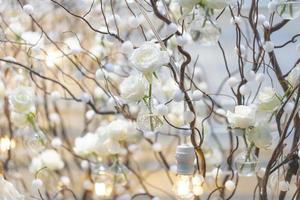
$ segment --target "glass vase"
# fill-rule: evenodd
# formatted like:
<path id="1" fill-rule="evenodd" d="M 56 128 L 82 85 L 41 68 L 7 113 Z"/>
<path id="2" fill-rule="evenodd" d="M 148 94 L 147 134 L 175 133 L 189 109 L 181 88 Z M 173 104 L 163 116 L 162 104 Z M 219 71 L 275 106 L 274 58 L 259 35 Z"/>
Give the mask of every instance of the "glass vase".
<path id="1" fill-rule="evenodd" d="M 248 150 L 244 151 L 237 155 L 234 161 L 236 169 L 240 176 L 252 176 L 256 174 L 256 170 L 258 165 L 258 159 L 253 150 L 255 149 L 252 147 L 251 146 Z"/>

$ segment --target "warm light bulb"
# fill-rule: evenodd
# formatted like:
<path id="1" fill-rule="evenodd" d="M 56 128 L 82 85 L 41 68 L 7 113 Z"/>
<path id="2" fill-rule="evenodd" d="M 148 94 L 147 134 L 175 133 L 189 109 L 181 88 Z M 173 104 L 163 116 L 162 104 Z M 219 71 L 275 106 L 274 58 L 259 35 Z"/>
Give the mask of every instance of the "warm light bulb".
<path id="1" fill-rule="evenodd" d="M 94 186 L 95 191 L 95 195 L 99 197 L 110 197 L 110 196 L 112 192 L 112 185 L 104 182 L 96 182 Z"/>
<path id="2" fill-rule="evenodd" d="M 1 152 L 5 152 L 11 149 L 15 148 L 16 145 L 14 140 L 12 140 L 7 136 L 4 137 L 0 139 L 0 148 Z"/>
<path id="3" fill-rule="evenodd" d="M 185 200 L 192 199 L 193 197 L 193 190 L 192 179 L 192 175 L 179 175 L 181 174 L 177 175 L 173 188 L 173 190 L 175 194 L 178 198 L 179 199 Z"/>
<path id="4" fill-rule="evenodd" d="M 98 164 L 93 167 L 92 176 L 94 183 L 94 190 L 95 196 L 99 197 L 102 199 L 110 198 L 112 194 L 113 190 L 113 183 L 114 183 L 112 174 L 111 174 L 106 165 L 102 164 Z"/>
<path id="5" fill-rule="evenodd" d="M 204 190 L 202 186 L 200 185 L 193 185 L 193 191 L 194 195 L 199 196 L 201 196 L 204 192 Z"/>

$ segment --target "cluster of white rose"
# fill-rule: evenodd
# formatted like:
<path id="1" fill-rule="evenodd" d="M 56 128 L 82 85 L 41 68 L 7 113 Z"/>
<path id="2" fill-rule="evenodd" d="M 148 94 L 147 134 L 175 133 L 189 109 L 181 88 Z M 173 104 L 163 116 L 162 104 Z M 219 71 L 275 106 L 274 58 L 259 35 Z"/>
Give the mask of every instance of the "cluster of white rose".
<path id="1" fill-rule="evenodd" d="M 33 88 L 24 86 L 19 86 L 21 87 L 18 87 L 9 94 L 9 100 L 12 120 L 15 126 L 22 127 L 23 127 L 29 124 L 27 123 L 31 123 L 29 117 L 30 119 L 30 114 L 36 115 L 35 114 L 36 109 L 35 106 L 35 96 Z"/>
<path id="2" fill-rule="evenodd" d="M 267 148 L 271 146 L 273 138 L 272 134 L 273 130 L 272 125 L 268 120 L 274 112 L 275 112 L 283 106 L 282 103 L 285 97 L 276 92 L 274 88 L 270 87 L 265 87 L 260 90 L 257 96 L 257 102 L 248 106 L 244 105 L 240 105 L 235 107 L 234 114 L 230 111 L 227 112 L 227 118 L 230 125 L 234 132 L 238 132 L 239 133 L 245 131 L 250 142 L 252 142 L 259 148 Z M 299 64 L 294 68 L 293 68 L 289 74 L 286 79 L 291 88 L 297 87 L 299 85 L 300 77 L 300 66 Z M 287 102 L 283 109 L 287 114 L 291 114 L 295 106 L 292 101 Z M 230 80 L 229 86 L 233 88 L 232 80 Z M 259 116 L 263 115 L 263 119 Z M 299 108 L 295 110 L 298 112 Z"/>
<path id="3" fill-rule="evenodd" d="M 74 152 L 81 156 L 87 157 L 93 155 L 97 155 L 103 157 L 111 155 L 122 154 L 126 154 L 126 149 L 124 145 L 125 143 L 129 143 L 136 142 L 140 138 L 140 134 L 137 130 L 135 123 L 125 119 L 118 119 L 106 125 L 106 126 L 102 125 L 97 129 L 95 133 L 88 133 L 81 137 L 76 138 L 75 141 Z"/>
<path id="4" fill-rule="evenodd" d="M 10 72 L 14 73 L 14 82 L 21 83 L 27 78 L 24 74 L 31 70 L 30 76 L 39 78 L 34 87 L 21 84 L 10 90 L 6 89 L 5 81 L 0 80 L 0 108 L 4 105 L 7 95 L 10 114 L 8 118 L 16 128 L 26 131 L 29 126 L 29 141 L 24 142 L 34 151 L 29 169 L 36 177 L 32 184 L 37 190 L 43 186 L 43 181 L 37 178 L 39 171 L 45 169 L 53 172 L 67 168 L 68 160 L 63 156 L 65 150 L 80 160 L 83 171 L 95 170 L 98 177 L 90 177 L 84 181 L 83 186 L 86 191 L 98 190 L 113 191 L 118 195 L 124 193 L 125 166 L 122 158 L 134 154 L 138 144 L 144 138 L 159 160 L 163 159 L 167 173 L 174 171 L 174 167 L 168 165 L 169 158 L 164 158 L 164 144 L 158 139 L 162 135 L 178 139 L 179 143 L 190 144 L 189 138 L 194 131 L 194 146 L 199 141 L 201 150 L 200 163 L 205 163 L 207 168 L 221 164 L 226 153 L 221 152 L 226 145 L 221 144 L 216 149 L 211 143 L 218 142 L 218 136 L 213 140 L 210 134 L 218 134 L 214 126 L 221 126 L 221 133 L 227 133 L 227 129 L 236 136 L 245 136 L 245 145 L 248 149 L 239 156 L 232 151 L 237 171 L 247 170 L 247 162 L 254 160 L 251 169 L 259 178 L 263 178 L 265 172 L 263 168 L 256 172 L 257 156 L 251 154 L 252 147 L 269 150 L 275 142 L 274 117 L 281 109 L 286 117 L 299 112 L 299 105 L 295 105 L 295 96 L 288 98 L 287 94 L 300 86 L 300 64 L 295 65 L 283 78 L 289 87 L 287 92 L 282 94 L 267 83 L 265 72 L 247 70 L 244 66 L 239 68 L 239 73 L 235 73 L 232 69 L 228 69 L 229 76 L 226 83 L 234 95 L 222 95 L 223 87 L 215 94 L 208 85 L 209 76 L 198 62 L 202 55 L 195 59 L 192 50 L 194 42 L 206 46 L 219 44 L 225 59 L 227 54 L 219 42 L 221 31 L 216 19 L 230 6 L 231 22 L 238 30 L 249 23 L 241 13 L 235 13 L 239 8 L 234 0 L 176 0 L 172 1 L 157 1 L 157 10 L 153 13 L 166 17 L 162 22 L 161 31 L 151 24 L 156 22 L 148 12 L 141 12 L 143 3 L 139 4 L 134 1 L 116 1 L 116 5 L 120 7 L 120 15 L 112 9 L 113 14 L 104 17 L 103 25 L 108 32 L 101 37 L 102 27 L 93 35 L 91 44 L 85 43 L 85 31 L 68 37 L 56 30 L 47 35 L 47 29 L 28 30 L 17 19 L 12 19 L 4 31 L 5 36 L 16 43 L 20 42 L 32 57 L 37 59 L 30 70 L 18 71 L 7 66 L 10 61 L 18 63 L 20 58 L 4 57 L 7 65 L 1 71 L 1 78 L 5 79 Z M 72 108 L 71 100 L 85 107 L 83 114 L 85 130 L 73 140 L 67 141 L 65 126 L 63 119 L 65 113 L 59 113 L 60 107 Z M 209 184 L 206 178 L 197 174 L 193 177 L 195 184 L 184 174 L 181 178 L 185 181 L 176 192 L 180 193 L 184 190 L 190 190 L 189 184 L 193 183 L 194 191 L 187 194 L 199 196 L 204 193 L 203 185 Z M 0 199 L 4 196 L 5 200 L 24 199 L 14 187 L 0 175 Z M 234 49 L 239 61 L 249 64 L 248 53 L 252 50 L 245 35 Z M 272 54 L 278 46 L 269 40 L 264 41 L 258 36 L 258 42 L 262 55 Z M 271 27 L 271 21 L 261 13 L 253 18 L 257 29 L 267 29 Z M 76 17 L 86 23 L 92 17 L 95 8 L 97 14 L 107 12 L 102 5 L 93 1 L 90 11 L 85 17 Z M 37 9 L 29 3 L 22 7 L 27 17 L 38 16 Z M 237 186 L 234 180 L 226 180 L 223 185 L 227 192 L 234 192 Z M 45 85 L 44 98 L 40 103 L 35 88 L 42 90 L 39 80 Z M 123 7 L 137 13 L 121 21 Z M 80 3 L 68 4 L 64 7 L 57 3 L 53 6 L 67 11 L 70 5 L 80 10 Z M 278 7 L 279 2 L 274 0 L 268 3 L 269 12 L 274 13 Z M 223 172 L 215 167 L 209 175 L 217 180 Z M 229 103 L 232 108 L 228 108 L 224 97 L 240 98 L 238 103 Z M 278 183 L 281 191 L 288 191 L 289 183 L 283 180 Z M 113 172 L 113 183 L 105 185 L 111 174 L 103 181 L 101 176 Z M 146 42 L 133 39 L 140 28 Z M 66 186 L 70 184 L 70 178 L 62 175 L 60 183 Z M 38 122 L 38 113 L 47 119 L 46 125 Z M 87 24 L 92 30 L 96 30 L 92 24 Z M 220 11 L 220 15 L 215 19 L 214 14 Z M 131 199 L 130 195 L 125 195 L 124 199 Z M 39 110 L 43 103 L 43 110 L 40 114 Z M 51 146 L 46 142 L 51 139 Z M 152 200 L 160 198 L 154 196 Z M 62 135 L 66 141 L 61 140 Z M 86 64 L 81 61 L 86 59 Z M 257 89 L 256 95 L 253 88 Z"/>

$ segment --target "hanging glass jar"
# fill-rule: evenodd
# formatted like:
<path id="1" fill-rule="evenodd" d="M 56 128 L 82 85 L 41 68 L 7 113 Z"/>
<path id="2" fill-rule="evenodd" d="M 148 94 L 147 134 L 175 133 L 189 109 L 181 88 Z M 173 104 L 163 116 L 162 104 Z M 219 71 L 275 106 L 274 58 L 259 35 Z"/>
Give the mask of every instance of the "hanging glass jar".
<path id="1" fill-rule="evenodd" d="M 193 40 L 196 41 L 197 41 L 201 44 L 207 46 L 212 46 L 216 45 L 220 37 L 221 33 L 221 29 L 217 26 L 217 22 L 209 18 L 209 16 L 203 16 L 199 14 L 198 13 L 195 17 L 195 18 L 191 23 L 189 27 L 189 30 Z"/>
<path id="2" fill-rule="evenodd" d="M 298 18 L 300 15 L 300 1 L 298 0 L 294 0 L 288 1 L 290 0 L 286 0 L 278 3 L 277 8 L 277 13 L 284 19 L 292 20 Z"/>
<path id="3" fill-rule="evenodd" d="M 237 155 L 234 161 L 235 161 L 235 166 L 240 176 L 251 176 L 255 175 L 258 163 L 258 159 L 254 152 L 255 148 L 254 149 L 254 144 L 251 144 L 249 148 L 245 151 L 244 151 Z"/>
<path id="4" fill-rule="evenodd" d="M 110 172 L 108 167 L 104 164 L 100 163 L 93 166 L 92 171 L 92 177 L 94 184 L 94 195 L 99 198 L 104 199 L 110 199 L 113 193 L 114 180 L 113 177 L 112 173 Z"/>
<path id="5" fill-rule="evenodd" d="M 124 164 L 120 163 L 118 160 L 114 162 L 112 166 L 110 166 L 109 170 L 112 175 L 113 175 L 114 179 L 114 183 L 118 185 L 125 186 L 128 182 L 129 171 L 127 167 Z"/>
<path id="6" fill-rule="evenodd" d="M 46 149 L 48 142 L 48 140 L 46 136 L 43 132 L 43 131 L 36 129 L 37 130 L 29 131 L 29 132 L 25 134 L 25 138 L 24 139 L 25 145 L 31 152 L 38 153 Z"/>

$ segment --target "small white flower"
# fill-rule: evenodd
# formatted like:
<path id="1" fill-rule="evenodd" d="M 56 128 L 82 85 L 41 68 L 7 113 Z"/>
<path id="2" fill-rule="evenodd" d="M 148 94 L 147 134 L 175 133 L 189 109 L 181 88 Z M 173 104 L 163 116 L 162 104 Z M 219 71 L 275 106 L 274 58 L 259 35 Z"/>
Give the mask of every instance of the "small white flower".
<path id="1" fill-rule="evenodd" d="M 100 144 L 100 139 L 98 135 L 96 134 L 90 133 L 88 133 L 82 137 L 78 137 L 75 139 L 74 152 L 79 155 L 83 156 L 87 156 L 93 153 L 94 153 L 98 152 L 99 142 Z"/>
<path id="2" fill-rule="evenodd" d="M 144 133 L 144 137 L 150 139 L 156 134 L 152 131 L 145 131 Z"/>
<path id="3" fill-rule="evenodd" d="M 266 28 L 270 28 L 270 25 L 269 21 L 265 21 L 263 24 L 264 27 Z"/>
<path id="4" fill-rule="evenodd" d="M 59 92 L 57 91 L 53 91 L 52 93 L 51 91 L 50 97 L 52 101 L 56 101 L 61 98 L 61 96 Z"/>
<path id="5" fill-rule="evenodd" d="M 272 52 L 274 49 L 274 43 L 270 41 L 266 41 L 263 46 L 264 50 L 268 53 Z"/>
<path id="6" fill-rule="evenodd" d="M 134 50 L 130 58 L 130 61 L 134 67 L 140 71 L 145 74 L 150 74 L 152 73 L 160 67 L 168 63 L 169 63 L 170 59 L 167 51 L 163 51 L 155 44 L 151 42 L 146 42 L 140 47 Z"/>
<path id="7" fill-rule="evenodd" d="M 43 181 L 40 179 L 34 179 L 32 182 L 32 187 L 37 190 L 42 188 L 43 186 Z"/>
<path id="8" fill-rule="evenodd" d="M 161 115 L 167 115 L 169 111 L 168 106 L 167 106 L 164 104 L 160 104 L 156 106 L 157 113 Z"/>
<path id="9" fill-rule="evenodd" d="M 195 118 L 195 116 L 193 112 L 189 111 L 185 111 L 184 114 L 183 119 L 184 117 L 184 120 L 188 123 L 192 122 Z"/>
<path id="10" fill-rule="evenodd" d="M 34 13 L 34 7 L 32 5 L 28 4 L 27 4 L 23 6 L 23 9 L 26 14 L 31 15 Z"/>
<path id="11" fill-rule="evenodd" d="M 178 28 L 176 24 L 175 23 L 171 23 L 167 25 L 167 35 L 171 35 L 177 32 Z"/>
<path id="12" fill-rule="evenodd" d="M 89 166 L 89 162 L 87 160 L 83 160 L 80 164 L 81 168 L 84 170 L 88 170 L 90 165 Z"/>
<path id="13" fill-rule="evenodd" d="M 147 82 L 143 76 L 141 75 L 133 75 L 123 80 L 123 81 L 120 85 L 120 89 L 121 97 L 125 99 L 128 102 L 140 101 L 146 95 L 147 89 Z"/>
<path id="14" fill-rule="evenodd" d="M 53 148 L 58 148 L 62 146 L 62 142 L 60 138 L 58 137 L 56 137 L 52 139 L 51 144 Z"/>
<path id="15" fill-rule="evenodd" d="M 176 42 L 179 46 L 183 46 L 187 44 L 189 40 L 187 36 L 186 35 L 186 34 L 181 35 L 183 36 L 176 36 Z"/>
<path id="16" fill-rule="evenodd" d="M 60 180 L 62 184 L 66 186 L 70 185 L 70 181 L 71 182 L 69 177 L 65 176 L 61 176 L 63 177 L 60 177 Z"/>
<path id="17" fill-rule="evenodd" d="M 121 48 L 121 52 L 125 54 L 130 55 L 133 51 L 134 50 L 133 45 L 131 41 L 126 41 L 122 44 Z"/>
<path id="18" fill-rule="evenodd" d="M 257 175 L 259 178 L 263 178 L 265 174 L 266 169 L 264 168 L 260 168 L 257 173 Z"/>
<path id="19" fill-rule="evenodd" d="M 174 164 L 170 166 L 170 172 L 175 173 L 173 174 L 177 173 L 177 166 L 178 165 Z"/>
<path id="20" fill-rule="evenodd" d="M 89 110 L 85 113 L 87 114 L 85 115 L 87 120 L 91 120 L 94 116 L 95 115 L 95 111 L 93 110 Z"/>
<path id="21" fill-rule="evenodd" d="M 290 102 L 286 103 L 286 105 L 284 106 L 284 110 L 287 114 L 291 114 L 293 112 L 295 105 L 295 103 L 291 102 Z"/>
<path id="22" fill-rule="evenodd" d="M 226 116 L 226 111 L 224 109 L 218 108 L 218 110 L 217 108 L 215 112 L 220 115 Z"/>
<path id="23" fill-rule="evenodd" d="M 179 102 L 183 100 L 184 98 L 184 93 L 180 90 L 176 90 L 178 91 L 175 91 L 173 98 L 175 102 Z"/>
<path id="24" fill-rule="evenodd" d="M 85 180 L 83 183 L 83 188 L 86 190 L 92 190 L 94 184 L 89 180 Z"/>
<path id="25" fill-rule="evenodd" d="M 240 128 L 244 129 L 253 126 L 255 122 L 255 118 L 256 116 L 255 114 L 256 110 L 249 106 L 240 105 L 235 107 L 235 112 L 233 113 L 229 111 L 227 113 L 227 118 L 231 126 L 231 128 Z"/>
<path id="26" fill-rule="evenodd" d="M 260 83 L 264 81 L 265 80 L 265 76 L 264 73 L 257 73 L 256 76 L 255 80 Z"/>
<path id="27" fill-rule="evenodd" d="M 250 85 L 249 87 L 249 83 L 247 83 L 245 84 L 240 87 L 240 92 L 242 95 L 246 95 L 250 94 L 251 90 Z"/>
<path id="28" fill-rule="evenodd" d="M 256 75 L 254 71 L 250 70 L 248 72 L 247 70 L 244 74 L 245 77 L 247 81 L 251 81 L 255 79 L 255 75 Z"/>
<path id="29" fill-rule="evenodd" d="M 95 75 L 95 76 L 97 80 L 101 80 L 104 79 L 105 75 L 105 73 L 102 68 L 98 69 L 97 68 Z"/>
<path id="30" fill-rule="evenodd" d="M 262 14 L 258 14 L 257 21 L 257 25 L 259 26 L 264 25 L 262 24 L 266 21 L 266 17 Z"/>
<path id="31" fill-rule="evenodd" d="M 235 77 L 231 77 L 227 80 L 227 84 L 231 87 L 234 87 L 238 85 L 240 81 Z"/>
<path id="32" fill-rule="evenodd" d="M 208 84 L 205 82 L 200 82 L 198 86 L 200 90 L 204 92 L 208 92 Z"/>
<path id="33" fill-rule="evenodd" d="M 153 151 L 157 152 L 161 152 L 162 150 L 162 145 L 159 143 L 157 142 L 152 145 Z"/>
<path id="34" fill-rule="evenodd" d="M 213 178 L 217 178 L 221 177 L 223 173 L 221 169 L 219 168 L 214 168 L 211 172 L 211 173 L 213 177 Z"/>
<path id="35" fill-rule="evenodd" d="M 195 90 L 192 94 L 192 100 L 195 101 L 200 101 L 202 99 L 203 95 L 201 91 L 197 90 Z"/>
<path id="36" fill-rule="evenodd" d="M 128 19 L 128 23 L 129 27 L 134 28 L 134 29 L 138 27 L 139 27 L 140 23 L 140 21 L 137 17 L 133 16 L 130 16 Z"/>
<path id="37" fill-rule="evenodd" d="M 281 104 L 281 102 L 277 96 L 276 97 L 276 93 L 273 88 L 268 87 L 264 87 L 259 93 L 257 98 L 258 100 L 258 106 L 259 110 L 264 111 L 272 111 L 276 108 Z"/>
<path id="38" fill-rule="evenodd" d="M 241 17 L 237 16 L 235 16 L 231 18 L 230 22 L 231 24 L 235 24 L 240 25 L 242 21 Z"/>
<path id="39" fill-rule="evenodd" d="M 48 169 L 53 170 L 59 170 L 63 168 L 64 167 L 64 163 L 59 153 L 58 154 L 55 150 L 49 149 L 48 149 L 44 151 L 32 160 L 30 167 L 30 171 L 35 173 L 36 172 L 42 168 L 45 167 Z"/>
<path id="40" fill-rule="evenodd" d="M 91 97 L 89 93 L 84 92 L 84 93 L 81 94 L 80 98 L 82 102 L 87 103 L 91 100 Z"/>
<path id="41" fill-rule="evenodd" d="M 55 124 L 59 124 L 60 120 L 60 118 L 58 114 L 56 113 L 50 113 L 49 118 L 50 121 Z"/>
<path id="42" fill-rule="evenodd" d="M 9 101 L 12 111 L 25 114 L 32 112 L 35 112 L 35 97 L 33 88 L 21 86 L 17 88 L 9 95 Z"/>
<path id="43" fill-rule="evenodd" d="M 235 182 L 231 180 L 227 180 L 225 183 L 225 189 L 231 192 L 235 190 L 236 186 Z"/>

